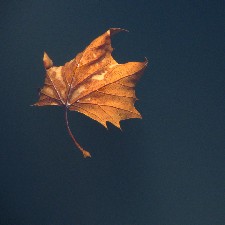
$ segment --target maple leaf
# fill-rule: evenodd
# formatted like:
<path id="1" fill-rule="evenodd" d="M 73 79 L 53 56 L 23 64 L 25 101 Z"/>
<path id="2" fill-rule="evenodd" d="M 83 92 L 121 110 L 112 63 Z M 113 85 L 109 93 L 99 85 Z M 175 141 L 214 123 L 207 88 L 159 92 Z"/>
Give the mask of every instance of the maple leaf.
<path id="1" fill-rule="evenodd" d="M 141 114 L 135 109 L 134 104 L 137 99 L 135 95 L 134 87 L 147 65 L 147 59 L 143 62 L 130 62 L 123 64 L 117 63 L 111 54 L 113 50 L 111 46 L 111 36 L 121 31 L 126 31 L 119 28 L 112 28 L 93 41 L 85 48 L 83 52 L 79 53 L 75 58 L 68 62 L 63 66 L 53 66 L 53 62 L 45 52 L 44 54 L 43 61 L 46 72 L 45 82 L 43 88 L 39 91 L 40 96 L 39 101 L 33 105 L 38 106 L 43 106 L 50 105 L 63 106 L 65 109 L 65 118 L 68 132 L 75 144 L 83 154 L 84 157 L 89 157 L 91 156 L 89 152 L 83 149 L 73 136 L 69 126 L 67 112 L 68 110 L 80 112 L 97 121 L 107 128 L 107 121 L 120 128 L 120 121 L 131 118 L 141 118 Z"/>

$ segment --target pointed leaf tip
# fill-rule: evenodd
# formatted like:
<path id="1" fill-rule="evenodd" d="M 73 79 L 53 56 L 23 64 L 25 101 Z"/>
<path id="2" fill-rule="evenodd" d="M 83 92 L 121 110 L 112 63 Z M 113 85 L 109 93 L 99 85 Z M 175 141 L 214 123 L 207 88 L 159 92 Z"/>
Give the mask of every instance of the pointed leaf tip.
<path id="1" fill-rule="evenodd" d="M 125 32 L 130 32 L 128 30 L 120 28 L 111 28 L 107 31 L 109 32 L 111 36 L 120 32 L 124 31 Z"/>
<path id="2" fill-rule="evenodd" d="M 48 69 L 52 67 L 53 66 L 53 62 L 47 54 L 48 53 L 44 52 L 43 61 L 45 69 Z"/>

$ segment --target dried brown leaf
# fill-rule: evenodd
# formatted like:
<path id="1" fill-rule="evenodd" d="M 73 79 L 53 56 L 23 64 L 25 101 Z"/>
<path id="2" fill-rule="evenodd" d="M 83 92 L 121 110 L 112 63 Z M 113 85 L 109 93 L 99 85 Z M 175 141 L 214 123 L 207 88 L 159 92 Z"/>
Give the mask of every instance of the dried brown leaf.
<path id="1" fill-rule="evenodd" d="M 120 121 L 123 120 L 133 118 L 141 118 L 141 114 L 135 109 L 134 104 L 137 99 L 135 95 L 135 84 L 139 79 L 147 65 L 147 59 L 143 62 L 130 62 L 123 64 L 117 63 L 111 54 L 113 50 L 111 46 L 111 35 L 124 30 L 119 28 L 112 28 L 94 40 L 85 48 L 83 52 L 79 53 L 75 58 L 68 62 L 63 66 L 53 66 L 53 62 L 45 52 L 44 54 L 43 61 L 46 72 L 46 76 L 44 85 L 40 92 L 40 97 L 38 102 L 33 105 L 38 106 L 42 106 L 51 105 L 64 106 L 65 110 L 65 115 L 67 127 L 69 133 L 77 147 L 82 151 L 84 157 L 90 157 L 90 153 L 84 150 L 78 143 L 73 136 L 68 124 L 67 114 L 67 110 L 76 111 L 80 112 L 102 124 L 103 126 L 107 127 L 107 121 L 120 128 Z"/>

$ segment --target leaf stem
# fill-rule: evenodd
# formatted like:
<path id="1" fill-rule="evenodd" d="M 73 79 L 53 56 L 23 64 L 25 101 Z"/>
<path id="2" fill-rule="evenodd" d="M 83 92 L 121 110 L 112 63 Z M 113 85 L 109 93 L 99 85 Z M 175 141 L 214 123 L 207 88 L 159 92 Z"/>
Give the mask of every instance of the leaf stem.
<path id="1" fill-rule="evenodd" d="M 77 142 L 70 129 L 68 119 L 68 114 L 67 116 L 68 112 L 67 114 L 68 109 L 69 108 L 65 107 L 65 118 L 67 129 L 68 132 L 73 141 L 78 148 L 83 154 L 84 158 L 89 157 L 91 157 L 90 153 L 82 148 L 80 144 Z"/>

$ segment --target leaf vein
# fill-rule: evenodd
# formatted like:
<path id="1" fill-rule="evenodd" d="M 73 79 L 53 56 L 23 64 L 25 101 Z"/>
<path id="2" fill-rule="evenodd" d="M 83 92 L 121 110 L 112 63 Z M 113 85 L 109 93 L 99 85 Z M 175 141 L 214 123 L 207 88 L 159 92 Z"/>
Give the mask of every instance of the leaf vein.
<path id="1" fill-rule="evenodd" d="M 141 116 L 139 114 L 130 110 L 118 107 L 110 105 L 103 104 L 91 103 L 83 102 L 79 102 L 79 104 L 88 104 L 101 106 L 105 106 L 114 108 L 125 111 L 135 114 L 139 116 Z"/>
<path id="2" fill-rule="evenodd" d="M 127 96 L 123 96 L 109 93 L 102 92 L 104 91 L 97 90 L 96 92 L 98 92 L 103 94 L 112 96 L 121 97 L 128 98 L 136 100 L 137 98 L 136 97 L 132 97 L 131 95 L 131 97 Z"/>
<path id="3" fill-rule="evenodd" d="M 60 94 L 56 88 L 51 78 L 48 73 L 46 73 L 53 86 L 54 90 L 55 90 L 57 95 L 59 99 L 57 100 L 60 100 L 63 105 L 64 103 L 64 102 L 61 97 Z"/>

